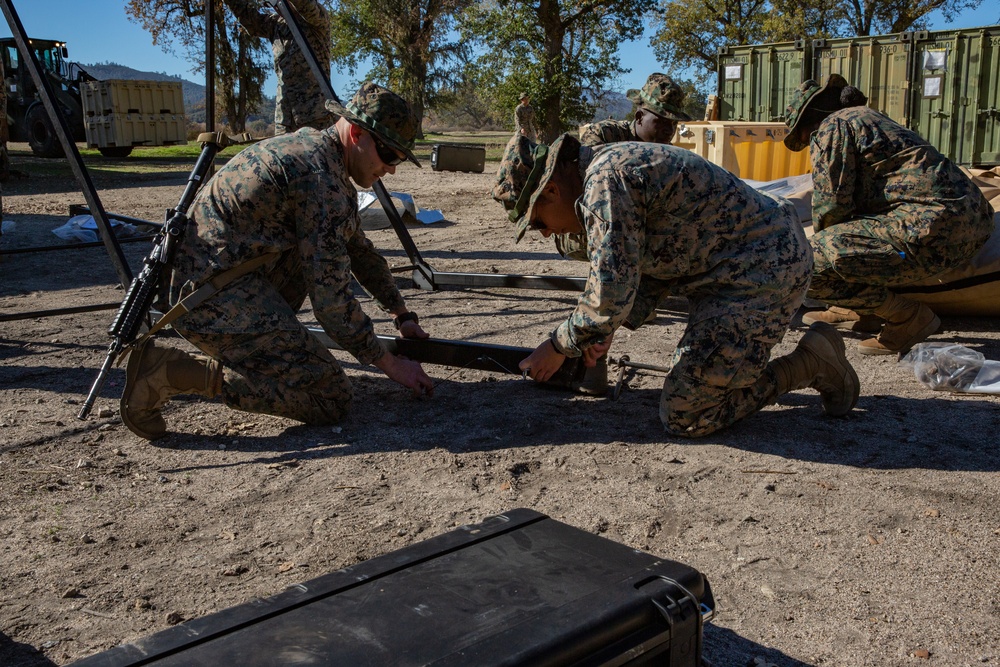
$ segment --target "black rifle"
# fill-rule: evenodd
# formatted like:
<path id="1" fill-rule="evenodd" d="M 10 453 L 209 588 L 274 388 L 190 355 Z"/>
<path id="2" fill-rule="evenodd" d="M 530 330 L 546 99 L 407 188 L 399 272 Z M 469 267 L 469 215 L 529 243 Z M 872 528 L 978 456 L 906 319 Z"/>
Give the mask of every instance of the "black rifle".
<path id="1" fill-rule="evenodd" d="M 187 211 L 198 191 L 209 175 L 218 151 L 233 142 L 222 133 L 202 133 L 198 138 L 203 150 L 190 174 L 184 191 L 177 206 L 166 212 L 164 225 L 154 240 L 151 252 L 145 259 L 142 271 L 133 280 L 108 331 L 112 339 L 104 362 L 78 415 L 78 419 L 85 420 L 89 414 L 110 370 L 125 350 L 138 339 L 144 325 L 148 325 L 149 315 L 162 278 L 171 267 L 177 245 L 183 237 L 188 220 Z"/>

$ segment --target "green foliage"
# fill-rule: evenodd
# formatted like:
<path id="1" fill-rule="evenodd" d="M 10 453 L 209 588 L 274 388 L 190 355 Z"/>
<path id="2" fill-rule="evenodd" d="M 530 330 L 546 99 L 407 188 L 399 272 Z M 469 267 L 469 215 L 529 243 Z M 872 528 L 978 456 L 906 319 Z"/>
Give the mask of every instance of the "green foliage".
<path id="1" fill-rule="evenodd" d="M 224 6 L 222 0 L 212 0 L 215 20 L 215 82 L 216 108 L 234 131 L 242 132 L 245 119 L 261 104 L 263 97 L 262 87 L 270 65 L 269 45 L 247 35 Z M 126 0 L 125 11 L 129 20 L 142 26 L 151 36 L 154 44 L 158 44 L 168 53 L 177 45 L 186 53 L 188 59 L 204 72 L 206 41 L 205 18 L 205 3 L 200 0 Z"/>
<path id="2" fill-rule="evenodd" d="M 441 81 L 449 77 L 449 63 L 463 47 L 451 38 L 456 16 L 473 0 L 337 0 L 332 9 L 332 62 L 354 75 L 368 59 L 375 65 L 361 78 L 379 81 L 407 100 L 422 119 L 425 107 L 433 102 L 435 90 Z"/>
<path id="3" fill-rule="evenodd" d="M 596 106 L 591 101 L 608 81 L 625 72 L 616 53 L 620 43 L 641 35 L 645 5 L 637 0 L 494 0 L 471 7 L 459 22 L 463 36 L 484 50 L 476 62 L 477 69 L 494 71 L 489 95 L 507 114 L 507 126 L 513 128 L 513 111 L 521 91 L 531 94 L 537 124 L 543 141 L 551 141 L 561 132 L 593 117 Z"/>

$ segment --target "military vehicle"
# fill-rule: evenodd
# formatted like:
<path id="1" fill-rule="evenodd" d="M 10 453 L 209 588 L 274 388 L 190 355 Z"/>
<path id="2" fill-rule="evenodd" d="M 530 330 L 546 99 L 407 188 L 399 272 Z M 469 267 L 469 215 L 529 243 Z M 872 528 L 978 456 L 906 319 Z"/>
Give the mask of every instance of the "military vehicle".
<path id="1" fill-rule="evenodd" d="M 7 111 L 10 141 L 27 141 L 33 153 L 40 157 L 61 157 L 64 153 L 46 110 L 41 102 L 36 85 L 18 49 L 15 38 L 0 38 L 0 56 L 3 62 L 7 100 Z M 64 42 L 53 40 L 29 39 L 43 73 L 47 76 L 75 141 L 85 141 L 84 115 L 81 100 L 81 83 L 95 79 L 76 63 L 69 62 L 67 48 Z"/>

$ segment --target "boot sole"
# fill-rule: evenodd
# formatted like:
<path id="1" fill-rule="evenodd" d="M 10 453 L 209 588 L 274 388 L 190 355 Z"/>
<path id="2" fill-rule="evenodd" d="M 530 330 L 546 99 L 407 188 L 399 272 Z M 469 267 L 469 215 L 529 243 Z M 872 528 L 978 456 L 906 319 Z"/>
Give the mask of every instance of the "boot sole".
<path id="1" fill-rule="evenodd" d="M 860 395 L 860 380 L 855 370 L 846 357 L 846 347 L 842 337 L 830 324 L 823 322 L 815 322 L 810 328 L 806 335 L 814 332 L 824 339 L 826 343 L 830 345 L 836 357 L 842 366 L 846 369 L 851 382 L 851 402 L 847 410 L 839 410 L 829 411 L 824 403 L 824 409 L 829 415 L 838 417 L 846 415 L 856 406 Z"/>
<path id="2" fill-rule="evenodd" d="M 130 351 L 126 367 L 126 382 L 120 402 L 120 415 L 123 422 L 129 430 L 140 437 L 151 441 L 164 437 L 167 433 L 151 433 L 146 431 L 131 420 L 127 407 L 127 399 L 138 376 L 142 355 L 148 342 Z"/>
<path id="3" fill-rule="evenodd" d="M 840 331 L 862 333 L 869 333 L 876 334 L 880 332 L 882 324 L 880 319 L 872 318 L 856 320 L 846 320 L 835 322 L 827 322 L 827 321 L 810 317 L 810 313 L 807 313 L 802 316 L 802 323 L 809 326 L 819 322 L 829 325 Z"/>
<path id="4" fill-rule="evenodd" d="M 921 342 L 938 331 L 941 325 L 941 319 L 935 314 L 932 320 L 915 334 L 909 338 L 903 346 L 898 349 L 891 349 L 884 347 L 868 347 L 859 342 L 858 349 L 859 353 L 866 356 L 878 356 L 904 354 L 916 344 Z"/>

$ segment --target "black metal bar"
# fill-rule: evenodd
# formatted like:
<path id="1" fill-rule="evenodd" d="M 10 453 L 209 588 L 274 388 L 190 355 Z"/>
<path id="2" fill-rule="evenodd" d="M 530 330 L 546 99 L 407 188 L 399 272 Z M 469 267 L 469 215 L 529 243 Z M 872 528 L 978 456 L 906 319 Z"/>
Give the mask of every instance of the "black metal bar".
<path id="1" fill-rule="evenodd" d="M 215 131 L 215 93 L 214 89 L 215 73 L 215 51 L 214 26 L 215 4 L 214 0 L 209 0 L 204 3 L 205 11 L 205 34 L 206 38 L 205 67 L 206 86 L 205 91 L 206 131 L 210 133 Z"/>
<path id="2" fill-rule="evenodd" d="M 95 311 L 115 309 L 119 307 L 120 302 L 97 304 L 39 311 L 34 311 L 6 314 L 0 314 L 0 322 L 13 321 L 43 317 L 82 313 Z"/>
<path id="3" fill-rule="evenodd" d="M 69 244 L 38 246 L 24 248 L 8 249 L 0 249 L 0 256 L 7 255 L 24 254 L 38 252 L 69 250 L 83 249 L 104 246 L 103 242 L 97 241 L 95 242 L 85 242 Z M 155 235 L 141 235 L 118 240 L 119 244 L 145 241 L 149 241 L 155 238 Z"/>
<path id="4" fill-rule="evenodd" d="M 378 335 L 377 337 L 391 353 L 422 363 L 510 374 L 523 376 L 518 364 L 530 355 L 534 349 L 513 346 L 441 339 L 411 339 Z M 558 372 L 544 384 L 590 394 L 603 394 L 607 388 L 607 369 L 606 364 L 593 368 L 584 367 L 582 358 L 566 359 Z M 309 331 L 331 349 L 343 349 L 320 328 L 308 327 Z"/>
<path id="5" fill-rule="evenodd" d="M 114 234 L 96 190 L 69 130 L 66 120 L 55 102 L 55 96 L 48 79 L 43 73 L 23 27 L 11 0 L 0 0 L 0 5 L 20 51 L 24 65 L 27 67 L 38 90 L 40 97 L 63 147 L 66 156 L 93 214 L 99 234 L 110 256 L 121 285 L 125 287 L 131 283 L 133 275 Z"/>
<path id="6" fill-rule="evenodd" d="M 447 273 L 435 271 L 433 275 L 434 281 L 438 287 L 449 286 L 474 287 L 479 288 L 493 287 L 527 289 L 581 291 L 585 288 L 587 279 L 582 277 L 552 276 L 530 276 L 511 274 Z"/>

